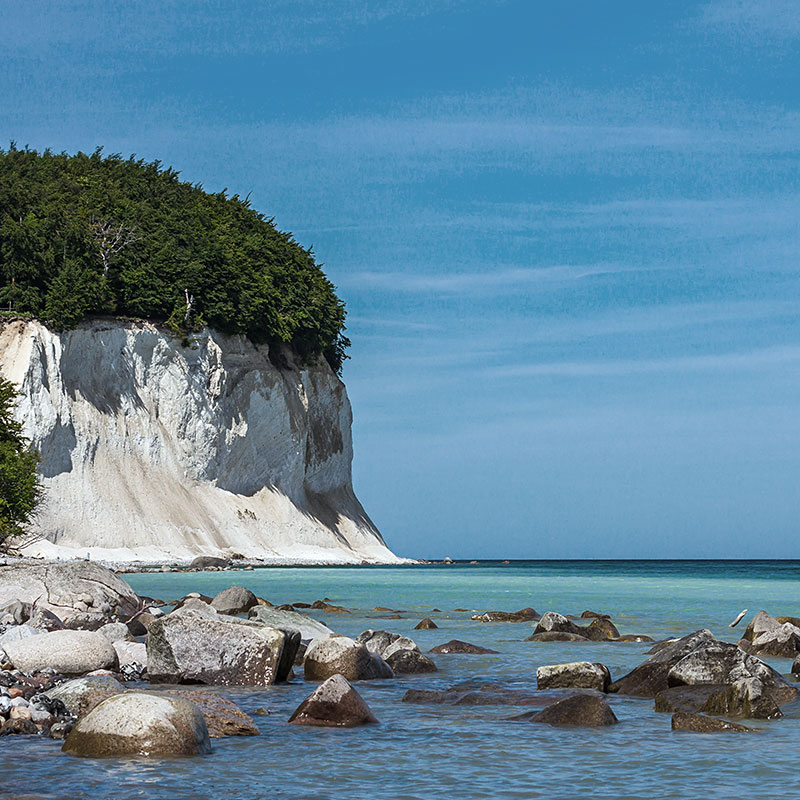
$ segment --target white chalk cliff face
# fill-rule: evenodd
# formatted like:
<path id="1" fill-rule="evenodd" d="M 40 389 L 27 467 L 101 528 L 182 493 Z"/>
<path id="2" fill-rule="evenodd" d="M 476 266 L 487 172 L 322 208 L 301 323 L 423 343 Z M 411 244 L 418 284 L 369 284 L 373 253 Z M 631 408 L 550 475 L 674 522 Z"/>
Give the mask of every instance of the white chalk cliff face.
<path id="1" fill-rule="evenodd" d="M 205 330 L 188 345 L 150 323 L 86 322 L 75 330 L 57 335 L 37 322 L 14 321 L 0 327 L 0 372 L 19 387 L 22 397 L 17 410 L 27 435 L 40 451 L 45 497 L 34 526 L 46 539 L 27 548 L 30 555 L 91 557 L 111 561 L 188 559 L 198 554 L 235 554 L 278 562 L 397 562 L 355 496 L 351 480 L 351 410 L 344 386 L 327 364 L 278 370 L 269 360 L 267 346 L 256 346 L 245 338 Z"/>

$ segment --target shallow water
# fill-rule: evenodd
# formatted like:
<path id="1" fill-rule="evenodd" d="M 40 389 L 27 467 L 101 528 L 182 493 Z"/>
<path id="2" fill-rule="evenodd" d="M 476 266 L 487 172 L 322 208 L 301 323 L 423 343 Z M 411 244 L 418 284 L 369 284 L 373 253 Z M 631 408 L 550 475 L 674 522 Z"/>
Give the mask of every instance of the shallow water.
<path id="1" fill-rule="evenodd" d="M 136 759 L 85 760 L 62 755 L 58 742 L 28 736 L 1 740 L 2 766 L 1 790 L 38 798 L 169 798 L 173 800 L 284 798 L 414 798 L 657 798 L 800 797 L 797 756 L 800 745 L 800 702 L 785 708 L 782 721 L 752 724 L 764 730 L 754 735 L 672 733 L 669 715 L 653 713 L 651 701 L 609 696 L 621 724 L 608 729 L 561 729 L 504 719 L 523 710 L 512 707 L 451 707 L 412 705 L 398 702 L 408 688 L 441 688 L 472 678 L 535 690 L 538 665 L 578 660 L 603 661 L 616 678 L 641 661 L 649 645 L 642 643 L 525 643 L 531 624 L 481 624 L 453 608 L 516 610 L 523 607 L 577 614 L 587 609 L 610 613 L 622 633 L 644 633 L 658 639 L 708 627 L 718 636 L 735 642 L 746 621 L 733 632 L 726 626 L 742 609 L 800 616 L 800 562 L 559 562 L 397 567 L 273 568 L 237 573 L 137 574 L 125 576 L 138 592 L 168 601 L 193 590 L 209 595 L 238 582 L 274 603 L 311 601 L 325 597 L 354 611 L 349 615 L 313 613 L 337 631 L 352 636 L 369 627 L 397 631 L 413 637 L 424 650 L 455 637 L 500 650 L 497 656 L 434 656 L 440 673 L 358 684 L 381 724 L 347 731 L 288 726 L 285 720 L 312 687 L 299 677 L 291 685 L 258 689 L 230 688 L 218 690 L 250 711 L 265 705 L 272 715 L 254 717 L 262 732 L 260 737 L 215 739 L 211 756 L 155 761 Z M 440 625 L 437 631 L 413 631 L 414 624 L 429 615 Z M 403 609 L 402 619 L 386 619 L 374 606 Z M 769 659 L 781 672 L 789 672 L 789 660 Z"/>

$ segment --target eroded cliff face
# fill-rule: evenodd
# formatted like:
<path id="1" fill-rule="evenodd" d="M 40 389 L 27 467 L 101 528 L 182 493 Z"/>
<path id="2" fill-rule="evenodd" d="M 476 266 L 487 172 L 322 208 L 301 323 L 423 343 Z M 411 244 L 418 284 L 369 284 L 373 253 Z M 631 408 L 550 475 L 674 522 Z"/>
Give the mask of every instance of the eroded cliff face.
<path id="1" fill-rule="evenodd" d="M 345 388 L 327 364 L 306 368 L 295 365 L 279 370 L 268 359 L 268 347 L 206 329 L 186 343 L 151 324 L 95 321 L 58 335 L 35 321 L 14 321 L 0 327 L 0 372 L 18 386 L 22 395 L 17 412 L 27 435 L 40 451 L 45 498 L 34 527 L 47 539 L 28 548 L 31 555 L 92 557 L 109 561 L 187 559 L 201 553 L 234 554 L 277 561 L 331 562 L 396 561 L 355 496 L 351 480 L 351 411 Z"/>

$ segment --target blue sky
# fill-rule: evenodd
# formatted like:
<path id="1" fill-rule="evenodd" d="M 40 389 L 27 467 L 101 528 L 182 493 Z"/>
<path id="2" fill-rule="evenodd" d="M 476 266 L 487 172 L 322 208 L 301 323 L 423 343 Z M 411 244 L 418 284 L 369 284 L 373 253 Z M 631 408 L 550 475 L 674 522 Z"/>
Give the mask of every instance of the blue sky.
<path id="1" fill-rule="evenodd" d="M 408 0 L 186 1 L 4 0 L 0 43 L 0 141 L 71 151 L 95 149 L 160 159 L 209 189 L 251 194 L 253 204 L 314 249 L 348 305 L 352 351 L 344 375 L 354 407 L 356 492 L 397 553 L 427 557 L 800 557 L 800 73 L 800 6 L 788 0 L 717 0 L 689 3 Z"/>

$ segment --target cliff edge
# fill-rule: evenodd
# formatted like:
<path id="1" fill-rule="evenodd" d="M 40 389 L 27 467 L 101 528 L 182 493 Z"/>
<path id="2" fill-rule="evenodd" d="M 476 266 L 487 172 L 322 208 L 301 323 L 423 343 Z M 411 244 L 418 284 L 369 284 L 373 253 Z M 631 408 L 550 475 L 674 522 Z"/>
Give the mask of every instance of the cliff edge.
<path id="1" fill-rule="evenodd" d="M 0 372 L 21 389 L 18 412 L 27 436 L 40 451 L 45 497 L 33 527 L 45 539 L 26 548 L 25 554 L 58 558 L 81 557 L 115 562 L 187 560 L 198 554 L 236 555 L 278 563 L 318 563 L 398 562 L 354 495 L 351 478 L 351 409 L 344 385 L 325 362 L 309 368 L 291 362 L 280 370 L 269 360 L 267 346 L 207 329 L 185 341 L 147 322 L 95 320 L 63 333 L 54 333 L 36 321 L 11 321 L 0 327 Z"/>

